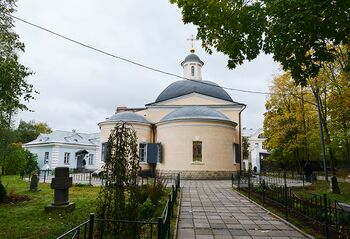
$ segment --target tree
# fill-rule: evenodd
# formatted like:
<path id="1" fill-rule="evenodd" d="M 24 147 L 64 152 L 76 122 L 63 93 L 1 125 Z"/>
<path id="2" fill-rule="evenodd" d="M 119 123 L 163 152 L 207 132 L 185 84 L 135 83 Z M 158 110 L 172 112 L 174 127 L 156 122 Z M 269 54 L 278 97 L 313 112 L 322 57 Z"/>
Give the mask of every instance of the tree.
<path id="1" fill-rule="evenodd" d="M 248 151 L 250 144 L 248 140 L 248 137 L 244 137 L 242 138 L 243 150 L 243 158 L 246 159 L 249 157 L 249 151 Z"/>
<path id="2" fill-rule="evenodd" d="M 32 121 L 26 122 L 22 120 L 21 119 L 18 127 L 15 132 L 17 135 L 17 142 L 26 143 L 31 141 L 35 139 L 42 133 L 51 133 L 52 131 L 50 127 L 45 123 Z"/>
<path id="3" fill-rule="evenodd" d="M 324 62 L 332 62 L 336 60 L 335 51 L 339 44 L 349 45 L 350 17 L 350 1 L 342 0 L 262 0 L 253 1 L 247 0 L 169 0 L 182 9 L 183 21 L 187 23 L 192 23 L 198 27 L 197 38 L 201 39 L 203 46 L 210 54 L 213 48 L 229 56 L 228 67 L 233 68 L 247 60 L 251 60 L 257 57 L 262 51 L 268 54 L 273 54 L 273 58 L 282 64 L 284 71 L 290 71 L 293 78 L 298 84 L 307 85 L 307 79 L 317 76 Z M 348 52 L 345 67 L 349 73 L 349 54 Z"/>
<path id="4" fill-rule="evenodd" d="M 136 133 L 132 126 L 125 123 L 118 123 L 112 131 L 108 139 L 105 165 L 103 167 L 104 170 L 105 184 L 101 189 L 98 200 L 97 217 L 102 218 L 116 220 L 128 220 L 135 221 L 139 219 L 139 207 L 137 195 L 138 186 L 137 183 L 137 177 L 140 171 L 138 151 L 137 150 L 137 142 Z M 133 238 L 138 235 L 136 227 L 128 228 L 128 225 L 121 225 L 119 229 L 116 224 L 109 229 L 110 234 L 114 236 L 117 230 L 121 232 L 120 236 L 123 238 Z"/>
<path id="5" fill-rule="evenodd" d="M 19 174 L 23 175 L 26 174 L 30 174 L 37 170 L 38 170 L 38 168 L 37 157 L 29 151 L 25 149 L 23 149 L 21 144 L 19 143 L 12 143 L 9 147 L 8 153 L 4 160 L 0 165 L 1 165 L 5 174 L 13 175 L 21 173 Z"/>
<path id="6" fill-rule="evenodd" d="M 19 41 L 19 37 L 13 30 L 14 24 L 13 19 L 8 15 L 14 13 L 15 9 L 15 0 L 4 0 L 0 2 L 0 140 L 0 147 L 1 149 L 0 162 L 2 161 L 7 153 L 7 149 L 9 142 L 7 138 L 11 125 L 13 114 L 18 110 L 26 110 L 29 108 L 22 102 L 27 102 L 31 99 L 33 99 L 34 90 L 32 85 L 27 82 L 26 77 L 32 74 L 30 70 L 19 62 L 19 54 L 24 51 L 24 44 Z"/>
<path id="7" fill-rule="evenodd" d="M 271 157 L 280 162 L 280 165 L 296 166 L 301 171 L 304 162 L 308 160 L 318 160 L 319 156 L 319 141 L 313 139 L 318 137 L 317 124 L 317 113 L 316 108 L 310 88 L 296 86 L 290 74 L 286 73 L 274 79 L 271 89 L 272 95 L 267 99 L 266 106 L 267 111 L 264 115 L 264 134 L 266 138 L 265 144 L 272 153 Z"/>

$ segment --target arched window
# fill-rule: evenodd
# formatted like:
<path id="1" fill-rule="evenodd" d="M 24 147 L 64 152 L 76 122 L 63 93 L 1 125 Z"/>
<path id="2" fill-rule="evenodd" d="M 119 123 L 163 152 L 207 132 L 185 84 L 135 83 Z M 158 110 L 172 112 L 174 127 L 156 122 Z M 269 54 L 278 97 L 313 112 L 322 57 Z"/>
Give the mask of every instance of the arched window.
<path id="1" fill-rule="evenodd" d="M 193 66 L 191 66 L 191 76 L 195 76 L 195 67 Z"/>

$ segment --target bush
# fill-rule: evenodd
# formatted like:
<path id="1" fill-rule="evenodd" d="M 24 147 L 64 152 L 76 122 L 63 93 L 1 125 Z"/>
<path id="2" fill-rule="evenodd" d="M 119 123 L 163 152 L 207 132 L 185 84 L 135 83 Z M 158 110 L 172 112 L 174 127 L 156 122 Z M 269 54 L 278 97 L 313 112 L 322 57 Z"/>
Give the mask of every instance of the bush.
<path id="1" fill-rule="evenodd" d="M 142 187 L 141 185 L 137 191 L 137 198 L 139 203 L 142 204 L 147 200 L 148 196 L 148 191 L 149 185 L 142 185 Z"/>
<path id="2" fill-rule="evenodd" d="M 155 206 L 150 198 L 146 198 L 148 199 L 142 204 L 141 203 L 140 211 L 140 215 L 142 219 L 150 219 L 152 218 L 154 213 L 156 209 L 156 204 Z"/>
<path id="3" fill-rule="evenodd" d="M 26 174 L 30 174 L 34 171 L 38 170 L 37 157 L 29 151 L 25 149 L 22 148 L 21 144 L 14 143 L 10 145 L 8 154 L 7 154 L 3 163 L 4 172 L 9 175 L 14 175 L 20 173 L 22 175 Z"/>
<path id="4" fill-rule="evenodd" d="M 31 174 L 39 169 L 37 161 L 37 156 L 32 153 L 29 151 L 25 149 L 24 151 L 25 159 L 25 164 L 23 168 L 22 167 L 22 172 L 25 174 Z"/>
<path id="5" fill-rule="evenodd" d="M 166 192 L 166 185 L 167 181 L 166 178 L 161 175 L 158 175 L 158 176 L 154 178 L 154 182 L 153 186 L 149 187 L 148 194 L 154 204 L 158 205 L 159 201 Z"/>

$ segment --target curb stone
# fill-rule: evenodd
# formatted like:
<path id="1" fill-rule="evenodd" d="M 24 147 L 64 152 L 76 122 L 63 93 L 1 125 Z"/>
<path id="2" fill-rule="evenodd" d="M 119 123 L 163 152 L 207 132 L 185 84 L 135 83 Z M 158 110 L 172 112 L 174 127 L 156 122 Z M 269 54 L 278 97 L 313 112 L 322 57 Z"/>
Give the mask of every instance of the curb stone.
<path id="1" fill-rule="evenodd" d="M 283 218 L 270 211 L 261 205 L 252 200 L 237 190 L 233 190 L 243 197 L 252 203 L 256 205 L 271 215 L 277 218 L 286 224 L 299 232 L 305 236 L 311 239 L 315 239 L 315 238 L 302 230 L 293 224 L 287 221 Z"/>
<path id="2" fill-rule="evenodd" d="M 180 186 L 180 192 L 179 203 L 177 213 L 176 221 L 174 231 L 173 239 L 176 239 L 177 237 L 178 226 L 180 213 L 181 206 L 182 194 L 182 189 Z"/>

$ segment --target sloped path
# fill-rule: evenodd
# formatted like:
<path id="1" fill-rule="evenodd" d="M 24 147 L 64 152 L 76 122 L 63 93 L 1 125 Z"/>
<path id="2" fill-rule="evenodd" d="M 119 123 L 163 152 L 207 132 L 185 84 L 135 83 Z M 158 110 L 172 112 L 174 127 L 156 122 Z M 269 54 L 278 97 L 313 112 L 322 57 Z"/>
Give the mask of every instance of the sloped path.
<path id="1" fill-rule="evenodd" d="M 224 239 L 228 238 L 241 239 L 261 239 L 265 238 L 284 239 L 295 239 L 308 238 L 279 219 L 268 213 L 256 205 L 247 200 L 231 189 L 231 181 L 182 181 L 183 190 L 182 191 L 182 197 L 177 236 L 178 239 L 218 239 L 216 238 Z"/>

